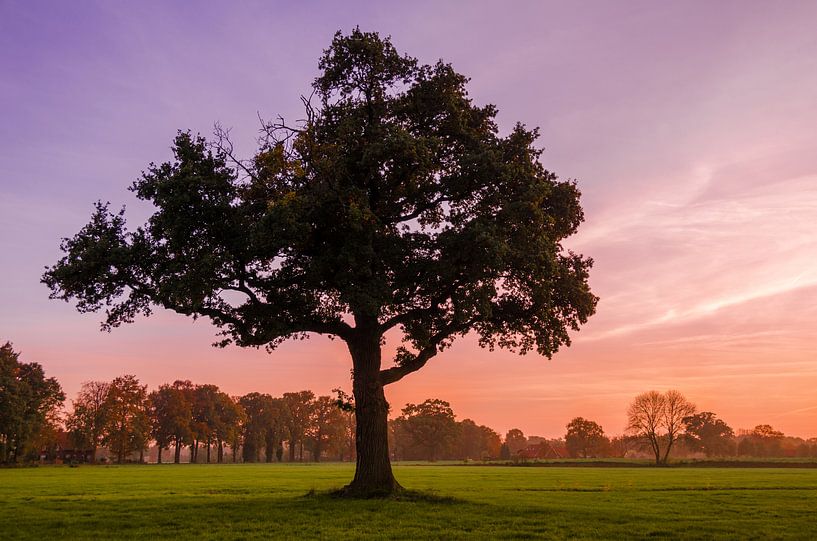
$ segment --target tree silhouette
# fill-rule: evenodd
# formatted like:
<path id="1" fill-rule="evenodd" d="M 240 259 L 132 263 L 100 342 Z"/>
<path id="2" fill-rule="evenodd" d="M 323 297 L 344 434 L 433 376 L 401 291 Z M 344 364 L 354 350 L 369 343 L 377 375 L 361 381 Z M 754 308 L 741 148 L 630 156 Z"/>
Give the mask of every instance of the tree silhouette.
<path id="1" fill-rule="evenodd" d="M 639 438 L 647 442 L 655 458 L 656 464 L 667 464 L 671 449 L 685 428 L 684 419 L 693 415 L 696 408 L 678 391 L 672 390 L 662 393 L 653 390 L 639 395 L 633 400 L 628 409 L 628 431 Z"/>
<path id="2" fill-rule="evenodd" d="M 158 449 L 158 463 L 162 462 L 162 450 L 168 448 L 171 443 L 175 443 L 174 463 L 179 463 L 181 446 L 192 444 L 192 431 L 193 415 L 192 404 L 184 387 L 178 380 L 174 385 L 164 384 L 148 395 L 148 401 L 152 427 L 152 434 Z"/>
<path id="3" fill-rule="evenodd" d="M 440 459 L 450 447 L 454 444 L 457 433 L 457 425 L 454 413 L 449 403 L 439 399 L 428 399 L 419 404 L 407 404 L 401 411 L 402 415 L 395 421 L 396 432 L 406 434 L 408 446 L 420 453 L 415 457 L 433 461 Z"/>
<path id="4" fill-rule="evenodd" d="M 511 456 L 516 456 L 519 452 L 527 447 L 528 443 L 527 439 L 524 434 L 520 429 L 514 428 L 508 431 L 505 437 L 505 442 Z"/>
<path id="5" fill-rule="evenodd" d="M 686 436 L 694 446 L 703 451 L 708 456 L 723 456 L 734 454 L 734 432 L 732 428 L 712 412 L 700 412 L 683 419 Z"/>
<path id="6" fill-rule="evenodd" d="M 426 66 L 397 52 L 389 39 L 355 29 L 349 36 L 337 33 L 320 60 L 312 98 L 305 98 L 305 120 L 293 126 L 281 120 L 264 124 L 259 150 L 250 161 L 236 158 L 226 132 L 219 130 L 215 146 L 184 132 L 176 136 L 173 161 L 151 167 L 131 186 L 136 195 L 157 209 L 145 225 L 128 232 L 123 214 L 99 202 L 88 225 L 60 245 L 66 255 L 43 275 L 54 299 L 76 300 L 79 312 L 106 310 L 103 328 L 110 329 L 160 307 L 195 317 L 206 317 L 223 330 L 222 344 L 276 348 L 285 339 L 316 333 L 344 339 L 352 358 L 356 419 L 357 468 L 348 495 L 387 494 L 399 489 L 389 464 L 386 386 L 419 369 L 460 336 L 474 330 L 482 346 L 552 356 L 594 311 L 597 300 L 587 283 L 591 260 L 563 248 L 562 241 L 575 232 L 584 219 L 575 182 L 561 180 L 541 165 L 536 131 L 518 123 L 507 135 L 499 135 L 494 105 L 475 106 L 466 91 L 467 79 L 444 62 Z M 400 330 L 404 344 L 390 366 L 384 366 L 381 350 L 386 332 Z"/>
<path id="7" fill-rule="evenodd" d="M 587 458 L 591 456 L 598 456 L 609 445 L 609 441 L 605 435 L 602 427 L 596 422 L 579 417 L 575 417 L 566 425 L 567 431 L 565 438 L 565 444 L 568 451 L 572 457 L 578 457 Z"/>

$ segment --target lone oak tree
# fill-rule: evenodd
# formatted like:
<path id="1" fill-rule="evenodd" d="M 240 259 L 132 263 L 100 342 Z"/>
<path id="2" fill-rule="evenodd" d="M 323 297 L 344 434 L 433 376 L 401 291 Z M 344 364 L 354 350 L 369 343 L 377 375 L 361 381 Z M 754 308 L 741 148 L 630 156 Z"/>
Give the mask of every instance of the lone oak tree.
<path id="1" fill-rule="evenodd" d="M 397 52 L 388 38 L 356 29 L 349 35 L 337 33 L 320 60 L 311 98 L 303 98 L 307 118 L 292 126 L 281 120 L 263 124 L 258 151 L 250 161 L 235 158 L 230 141 L 219 128 L 214 144 L 182 131 L 174 140 L 174 161 L 150 167 L 130 188 L 140 199 L 151 202 L 156 210 L 145 225 L 128 232 L 123 211 L 115 212 L 99 202 L 89 224 L 60 245 L 66 255 L 43 275 L 53 298 L 76 300 L 79 312 L 106 310 L 103 329 L 109 330 L 159 306 L 194 317 L 206 316 L 222 330 L 219 344 L 273 348 L 286 339 L 316 333 L 345 340 L 351 355 L 356 418 L 357 469 L 353 480 L 345 489 L 348 495 L 386 494 L 399 490 L 389 463 L 385 386 L 419 369 L 458 337 L 474 331 L 483 347 L 501 347 L 524 353 L 534 350 L 550 358 L 594 311 L 597 300 L 586 283 L 592 260 L 563 249 L 562 240 L 574 233 L 584 219 L 575 182 L 560 180 L 539 163 L 538 132 L 518 124 L 504 137 L 498 131 L 495 106 L 474 106 L 465 89 L 468 79 L 443 62 L 427 66 Z M 381 355 L 385 332 L 400 330 L 403 342 L 391 364 L 384 367 Z"/>

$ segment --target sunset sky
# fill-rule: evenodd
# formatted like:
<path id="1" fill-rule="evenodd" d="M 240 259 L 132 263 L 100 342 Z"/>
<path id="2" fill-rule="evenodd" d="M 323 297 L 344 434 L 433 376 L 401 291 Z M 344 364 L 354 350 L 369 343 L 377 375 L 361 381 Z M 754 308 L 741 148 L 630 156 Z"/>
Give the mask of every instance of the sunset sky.
<path id="1" fill-rule="evenodd" d="M 319 56 L 337 30 L 361 29 L 391 35 L 396 48 L 429 63 L 443 57 L 471 79 L 469 89 L 475 102 L 497 104 L 503 131 L 518 121 L 541 127 L 544 165 L 564 178 L 578 179 L 587 221 L 566 245 L 595 259 L 590 283 L 600 299 L 597 314 L 554 359 L 482 350 L 470 336 L 432 360 L 427 367 L 386 389 L 393 408 L 433 397 L 450 401 L 459 419 L 468 417 L 502 432 L 517 426 L 528 435 L 560 436 L 571 417 L 584 416 L 600 422 L 609 435 L 623 432 L 627 403 L 639 392 L 677 388 L 701 409 L 715 412 L 736 429 L 767 423 L 789 435 L 817 436 L 817 38 L 816 2 L 510 2 L 298 2 L 295 7 L 271 2 L 174 3 L 126 2 L 0 2 L 0 341 L 11 340 L 24 361 L 39 361 L 72 398 L 83 381 L 133 373 L 152 388 L 178 378 L 217 384 L 230 394 L 349 388 L 350 358 L 342 342 L 320 338 L 288 343 L 274 351 L 213 348 L 215 328 L 164 311 L 108 334 L 99 331 L 100 315 L 77 313 L 72 305 L 50 300 L 39 276 L 60 257 L 59 240 L 84 226 L 97 198 L 128 207 L 129 222 L 135 227 L 150 211 L 125 189 L 149 163 L 167 160 L 177 128 L 210 134 L 216 121 L 230 128 L 244 154 L 252 153 L 259 117 L 301 118 L 299 95 L 308 94 Z"/>

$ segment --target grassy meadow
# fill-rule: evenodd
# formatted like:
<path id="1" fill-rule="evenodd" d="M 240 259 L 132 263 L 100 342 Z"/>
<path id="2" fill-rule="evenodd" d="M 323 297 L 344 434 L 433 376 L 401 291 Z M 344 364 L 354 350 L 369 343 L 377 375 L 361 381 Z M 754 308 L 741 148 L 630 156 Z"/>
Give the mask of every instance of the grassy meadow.
<path id="1" fill-rule="evenodd" d="M 346 464 L 302 465 L 298 464 L 240 465 L 187 465 L 44 467 L 0 470 L 0 539 L 145 539 L 182 538 L 211 539 L 296 538 L 358 539 L 545 538 L 650 538 L 817 539 L 817 468 L 760 468 L 528 467 L 437 465 L 397 465 L 394 472 L 403 486 L 424 492 L 424 496 L 398 500 L 346 501 L 327 495 L 351 478 L 354 466 Z"/>

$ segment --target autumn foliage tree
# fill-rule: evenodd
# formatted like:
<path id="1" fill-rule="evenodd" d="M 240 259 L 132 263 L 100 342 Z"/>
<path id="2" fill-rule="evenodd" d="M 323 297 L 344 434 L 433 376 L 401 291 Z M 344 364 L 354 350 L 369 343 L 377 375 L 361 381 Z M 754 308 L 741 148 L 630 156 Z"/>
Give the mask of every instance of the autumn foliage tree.
<path id="1" fill-rule="evenodd" d="M 338 406 L 335 400 L 328 396 L 320 396 L 313 402 L 311 422 L 306 432 L 307 438 L 311 445 L 312 458 L 315 462 L 319 462 L 324 452 L 329 449 L 341 447 L 345 434 L 346 425 L 343 412 Z"/>
<path id="2" fill-rule="evenodd" d="M 81 312 L 105 310 L 104 329 L 111 329 L 161 307 L 194 317 L 206 317 L 223 330 L 221 345 L 274 348 L 286 339 L 316 333 L 344 340 L 352 358 L 356 421 L 357 468 L 347 495 L 387 494 L 399 490 L 389 463 L 387 413 L 384 387 L 423 367 L 457 338 L 474 331 L 481 345 L 552 356 L 595 311 L 596 300 L 587 283 L 591 260 L 567 250 L 563 244 L 584 219 L 575 182 L 560 179 L 541 165 L 537 131 L 520 124 L 500 135 L 494 105 L 476 106 L 466 92 L 467 78 L 442 61 L 430 66 L 398 53 L 389 40 L 356 29 L 348 35 L 337 34 L 321 58 L 311 98 L 305 98 L 304 121 L 291 126 L 282 121 L 264 123 L 259 151 L 249 161 L 235 157 L 226 133 L 219 132 L 215 146 L 183 132 L 174 140 L 172 161 L 150 167 L 132 186 L 133 193 L 156 208 L 146 224 L 128 231 L 124 215 L 99 202 L 88 224 L 61 245 L 65 255 L 43 275 L 54 299 L 75 300 Z M 404 340 L 392 362 L 382 358 L 383 337 L 395 330 Z"/>
<path id="3" fill-rule="evenodd" d="M 158 462 L 162 463 L 162 450 L 175 444 L 174 463 L 179 463 L 181 450 L 183 446 L 192 444 L 192 435 L 193 412 L 189 394 L 185 390 L 184 382 L 177 382 L 172 385 L 164 384 L 148 395 L 148 401 L 152 427 L 152 434 L 158 449 Z"/>
<path id="4" fill-rule="evenodd" d="M 298 455 L 299 460 L 303 461 L 303 455 L 305 440 L 314 415 L 315 397 L 313 391 L 303 390 L 305 391 L 285 393 L 282 398 L 282 402 L 284 409 L 284 422 L 288 433 L 289 453 L 289 460 L 294 461 L 296 457 L 296 451 L 299 451 Z"/>
<path id="5" fill-rule="evenodd" d="M 141 385 L 138 379 L 132 375 L 125 375 L 114 379 L 110 384 L 105 405 L 107 412 L 103 441 L 117 459 L 117 463 L 123 463 L 131 453 L 138 452 L 142 461 L 144 451 L 149 441 L 151 428 L 148 410 L 146 385 Z"/>
<path id="6" fill-rule="evenodd" d="M 84 382 L 76 398 L 72 403 L 72 412 L 67 416 L 65 424 L 74 445 L 78 448 L 91 450 L 91 462 L 95 462 L 98 449 L 102 444 L 109 413 L 107 400 L 110 387 L 109 383 L 100 381 Z"/>
<path id="7" fill-rule="evenodd" d="M 55 414 L 65 400 L 65 396 L 58 381 L 52 377 L 46 377 L 42 366 L 37 362 L 26 363 L 19 360 L 20 353 L 13 350 L 11 342 L 7 342 L 0 347 L 0 462 L 17 462 L 24 459 L 29 452 L 39 455 L 36 443 L 39 434 L 53 424 Z"/>

